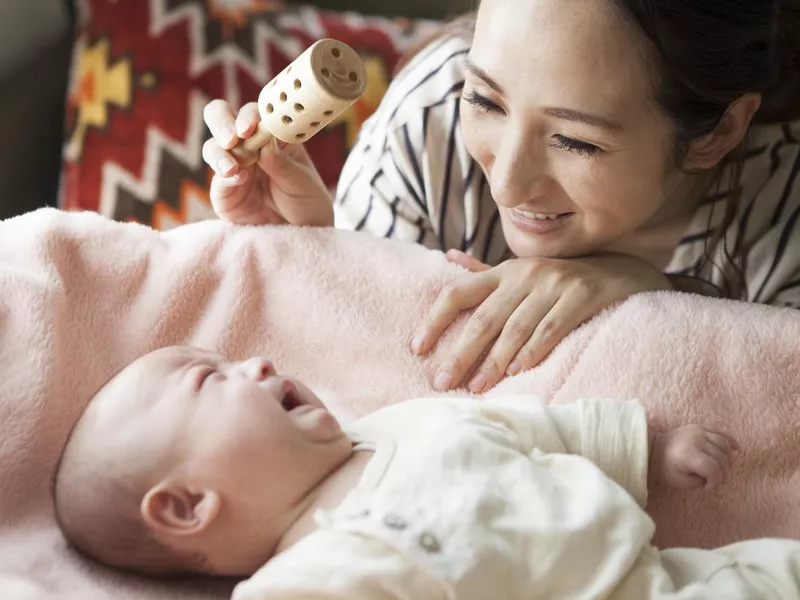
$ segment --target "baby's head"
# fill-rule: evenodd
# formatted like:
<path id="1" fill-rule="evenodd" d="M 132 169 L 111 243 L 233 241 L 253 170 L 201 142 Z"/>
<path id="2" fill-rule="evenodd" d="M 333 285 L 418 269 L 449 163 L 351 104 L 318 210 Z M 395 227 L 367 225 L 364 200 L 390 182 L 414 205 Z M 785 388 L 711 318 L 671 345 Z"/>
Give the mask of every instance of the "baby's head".
<path id="1" fill-rule="evenodd" d="M 270 362 L 262 358 L 230 363 L 213 353 L 189 347 L 168 347 L 142 356 L 113 377 L 93 398 L 72 433 L 61 460 L 55 482 L 56 516 L 66 537 L 82 552 L 106 564 L 152 575 L 199 573 L 219 575 L 247 575 L 254 572 L 272 555 L 283 534 L 303 510 L 316 487 L 351 455 L 351 444 L 332 415 L 309 389 L 296 381 L 278 376 Z"/>

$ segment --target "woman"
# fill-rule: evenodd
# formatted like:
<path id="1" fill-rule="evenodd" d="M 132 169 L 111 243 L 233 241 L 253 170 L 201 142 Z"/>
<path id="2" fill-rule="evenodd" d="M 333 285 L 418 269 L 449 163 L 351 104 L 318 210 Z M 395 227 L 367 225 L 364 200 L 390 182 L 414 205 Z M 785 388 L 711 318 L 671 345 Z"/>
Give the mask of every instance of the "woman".
<path id="1" fill-rule="evenodd" d="M 245 106 L 236 118 L 228 105 L 217 100 L 207 107 L 206 120 L 214 136 L 204 149 L 204 158 L 216 171 L 210 193 L 219 217 L 237 223 L 277 223 L 330 226 L 335 225 L 448 250 L 448 257 L 471 271 L 442 292 L 414 340 L 413 351 L 425 354 L 460 312 L 477 306 L 463 334 L 440 367 L 434 384 L 439 391 L 454 388 L 470 373 L 469 388 L 478 394 L 508 375 L 534 366 L 568 333 L 605 308 L 638 292 L 673 289 L 800 309 L 800 191 L 795 185 L 800 164 L 798 93 L 797 22 L 794 11 L 776 1 L 684 0 L 532 0 L 512 6 L 505 0 L 483 0 L 476 15 L 460 19 L 415 55 L 396 77 L 377 112 L 365 124 L 343 170 L 334 205 L 301 146 L 291 145 L 276 154 L 263 153 L 258 167 L 239 171 L 225 150 L 251 134 L 258 119 L 256 105 Z"/>

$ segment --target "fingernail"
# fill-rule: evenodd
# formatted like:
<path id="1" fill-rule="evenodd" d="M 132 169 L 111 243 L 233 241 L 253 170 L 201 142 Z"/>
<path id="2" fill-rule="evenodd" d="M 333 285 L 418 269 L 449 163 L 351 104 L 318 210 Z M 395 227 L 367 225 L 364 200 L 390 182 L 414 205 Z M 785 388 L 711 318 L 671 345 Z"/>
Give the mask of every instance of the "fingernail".
<path id="1" fill-rule="evenodd" d="M 446 391 L 450 388 L 451 380 L 451 374 L 447 371 L 439 371 L 435 378 L 434 383 L 434 388 L 439 391 Z"/>
<path id="2" fill-rule="evenodd" d="M 225 175 L 235 168 L 236 164 L 234 160 L 230 157 L 224 156 L 218 160 L 217 164 L 220 174 Z"/>
<path id="3" fill-rule="evenodd" d="M 412 350 L 416 353 L 420 353 L 422 349 L 424 340 L 424 334 L 418 334 L 413 337 L 412 343 Z"/>
<path id="4" fill-rule="evenodd" d="M 229 126 L 221 129 L 219 136 L 223 142 L 224 145 L 229 145 L 233 142 L 237 135 L 235 128 Z"/>
<path id="5" fill-rule="evenodd" d="M 487 382 L 487 377 L 482 373 L 478 373 L 472 380 L 469 385 L 470 389 L 473 393 L 481 393 L 486 386 Z"/>
<path id="6" fill-rule="evenodd" d="M 514 359 L 507 369 L 507 374 L 511 376 L 516 375 L 521 369 L 521 365 L 519 361 Z"/>

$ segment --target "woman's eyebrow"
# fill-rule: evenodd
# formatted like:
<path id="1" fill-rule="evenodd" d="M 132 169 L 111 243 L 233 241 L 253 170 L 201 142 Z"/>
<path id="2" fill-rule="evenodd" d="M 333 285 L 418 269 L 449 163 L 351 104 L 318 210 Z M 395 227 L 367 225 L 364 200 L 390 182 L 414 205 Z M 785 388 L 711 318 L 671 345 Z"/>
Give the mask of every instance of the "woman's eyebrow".
<path id="1" fill-rule="evenodd" d="M 495 81 L 480 67 L 476 64 L 468 57 L 465 58 L 465 66 L 468 71 L 485 82 L 485 83 L 499 94 L 504 95 L 502 87 Z"/>
<path id="2" fill-rule="evenodd" d="M 545 113 L 551 116 L 559 119 L 583 123 L 591 126 L 603 128 L 613 132 L 618 132 L 623 129 L 621 124 L 611 119 L 598 115 L 571 109 L 561 108 L 546 108 Z M 488 73 L 468 57 L 465 57 L 465 66 L 467 70 L 480 79 L 500 95 L 505 95 L 502 87 L 488 75 Z"/>
<path id="3" fill-rule="evenodd" d="M 549 115 L 559 119 L 583 123 L 591 126 L 603 128 L 613 132 L 617 132 L 623 129 L 621 124 L 610 119 L 597 115 L 580 111 L 562 108 L 546 108 L 544 112 Z"/>

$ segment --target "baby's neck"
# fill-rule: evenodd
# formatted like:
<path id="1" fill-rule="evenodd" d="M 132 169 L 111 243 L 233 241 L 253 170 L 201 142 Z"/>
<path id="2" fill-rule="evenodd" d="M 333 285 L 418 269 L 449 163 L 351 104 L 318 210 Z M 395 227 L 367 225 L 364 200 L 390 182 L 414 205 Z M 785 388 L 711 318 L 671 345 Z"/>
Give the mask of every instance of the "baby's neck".
<path id="1" fill-rule="evenodd" d="M 314 515 L 317 510 L 331 510 L 340 504 L 351 490 L 355 488 L 359 481 L 363 472 L 373 455 L 372 451 L 354 451 L 345 463 L 320 483 L 309 497 L 309 500 L 300 515 L 287 530 L 276 547 L 275 554 L 282 552 L 298 542 L 316 529 Z"/>

